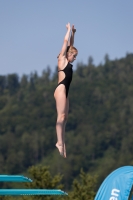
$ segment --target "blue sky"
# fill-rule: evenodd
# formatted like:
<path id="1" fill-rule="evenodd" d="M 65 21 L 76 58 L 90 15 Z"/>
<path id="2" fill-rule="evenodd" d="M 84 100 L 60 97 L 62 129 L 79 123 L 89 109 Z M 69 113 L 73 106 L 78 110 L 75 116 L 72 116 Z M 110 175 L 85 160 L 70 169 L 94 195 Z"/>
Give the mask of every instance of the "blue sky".
<path id="1" fill-rule="evenodd" d="M 0 75 L 4 75 L 12 73 L 17 73 L 20 77 L 24 74 L 28 75 L 32 72 L 37 71 L 40 76 L 42 72 L 49 65 L 54 72 L 57 64 L 57 56 L 61 48 L 66 30 L 66 24 L 69 22 L 75 25 L 77 31 L 75 37 L 75 46 L 79 51 L 77 59 L 74 64 L 75 69 L 78 62 L 82 62 L 86 64 L 89 56 L 92 56 L 94 60 L 94 64 L 97 65 L 102 62 L 104 62 L 104 57 L 107 52 L 111 60 L 123 57 L 128 53 L 133 53 L 133 0 L 72 0 L 74 1 L 66 0 L 0 0 Z"/>

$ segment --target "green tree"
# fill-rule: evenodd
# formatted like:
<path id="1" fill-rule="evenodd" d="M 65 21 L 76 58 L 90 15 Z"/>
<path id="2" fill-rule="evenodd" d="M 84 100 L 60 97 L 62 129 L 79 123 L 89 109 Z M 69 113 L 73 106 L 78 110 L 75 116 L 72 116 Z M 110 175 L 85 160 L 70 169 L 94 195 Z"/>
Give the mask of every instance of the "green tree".
<path id="1" fill-rule="evenodd" d="M 6 87 L 6 76 L 4 76 L 0 75 L 0 93 L 1 95 Z"/>
<path id="2" fill-rule="evenodd" d="M 25 88 L 26 87 L 28 83 L 28 79 L 27 75 L 24 74 L 21 79 L 20 84 L 22 88 Z"/>
<path id="3" fill-rule="evenodd" d="M 62 176 L 58 174 L 59 175 L 52 176 L 52 174 L 50 172 L 48 167 L 39 165 L 40 166 L 33 166 L 29 168 L 28 173 L 31 178 L 34 181 L 30 183 L 25 183 L 26 188 L 33 189 L 63 189 L 63 185 L 60 183 L 62 179 Z M 58 196 L 46 196 L 41 195 L 37 196 L 31 196 L 29 199 L 29 196 L 27 197 L 23 197 L 24 200 L 30 200 L 28 199 L 37 200 L 37 199 L 41 200 L 45 199 L 46 200 L 53 200 L 58 199 Z"/>
<path id="4" fill-rule="evenodd" d="M 14 95 L 12 94 L 16 93 L 17 89 L 18 91 L 19 85 L 19 78 L 17 74 L 11 74 L 7 76 L 7 86 L 11 95 Z"/>
<path id="5" fill-rule="evenodd" d="M 88 172 L 87 174 L 82 170 L 81 170 L 80 174 L 79 178 L 80 176 L 79 180 L 77 179 L 74 180 L 72 186 L 72 193 L 71 191 L 68 197 L 68 199 L 79 200 L 93 200 L 95 196 L 96 192 L 95 193 L 97 182 L 97 177 L 95 176 L 91 176 Z"/>

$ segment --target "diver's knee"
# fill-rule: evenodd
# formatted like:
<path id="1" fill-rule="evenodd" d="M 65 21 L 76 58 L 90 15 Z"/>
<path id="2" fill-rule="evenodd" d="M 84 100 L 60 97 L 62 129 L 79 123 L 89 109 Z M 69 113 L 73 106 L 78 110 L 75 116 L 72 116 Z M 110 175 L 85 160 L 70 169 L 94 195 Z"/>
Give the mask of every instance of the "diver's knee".
<path id="1" fill-rule="evenodd" d="M 57 119 L 57 121 L 61 123 L 65 123 L 67 120 L 67 116 L 64 112 L 63 114 L 59 115 Z"/>

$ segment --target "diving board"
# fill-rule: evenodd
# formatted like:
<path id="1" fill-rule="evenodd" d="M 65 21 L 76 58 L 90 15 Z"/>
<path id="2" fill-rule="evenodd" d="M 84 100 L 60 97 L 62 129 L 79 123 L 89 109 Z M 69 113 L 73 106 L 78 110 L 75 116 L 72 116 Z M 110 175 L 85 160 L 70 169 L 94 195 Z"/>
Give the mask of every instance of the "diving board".
<path id="1" fill-rule="evenodd" d="M 31 182 L 33 181 L 29 178 L 21 175 L 0 175 L 0 182 L 4 181 L 7 182 Z"/>
<path id="2" fill-rule="evenodd" d="M 19 195 L 68 195 L 67 193 L 61 190 L 55 189 L 0 189 L 0 196 L 3 195 L 16 195 L 14 196 Z"/>

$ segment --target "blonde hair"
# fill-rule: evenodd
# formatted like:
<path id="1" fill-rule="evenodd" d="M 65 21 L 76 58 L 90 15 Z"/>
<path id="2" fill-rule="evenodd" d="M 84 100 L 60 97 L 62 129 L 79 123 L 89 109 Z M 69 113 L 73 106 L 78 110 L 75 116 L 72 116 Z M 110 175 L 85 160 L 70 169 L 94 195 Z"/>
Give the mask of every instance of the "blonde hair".
<path id="1" fill-rule="evenodd" d="M 68 46 L 67 50 L 68 54 L 69 52 L 74 53 L 74 52 L 78 53 L 78 50 L 73 46 Z"/>
<path id="2" fill-rule="evenodd" d="M 68 46 L 67 49 L 66 53 L 75 53 L 73 52 L 78 53 L 78 50 L 73 46 Z M 56 57 L 59 58 L 60 52 L 59 55 Z"/>

